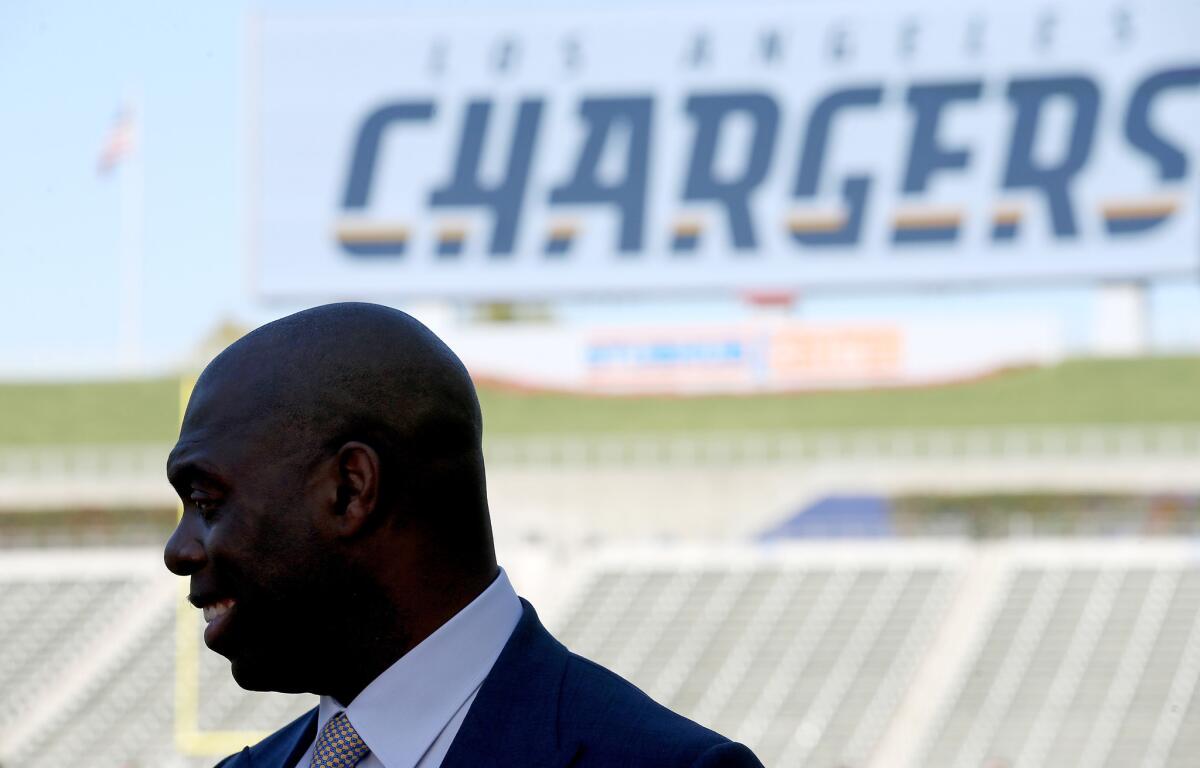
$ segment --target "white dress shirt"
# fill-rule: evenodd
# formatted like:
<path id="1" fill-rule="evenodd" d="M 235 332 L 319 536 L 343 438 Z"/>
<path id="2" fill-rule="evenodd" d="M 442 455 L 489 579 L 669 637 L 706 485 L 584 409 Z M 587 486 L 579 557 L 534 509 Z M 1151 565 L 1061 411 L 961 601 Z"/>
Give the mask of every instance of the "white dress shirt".
<path id="1" fill-rule="evenodd" d="M 372 681 L 347 707 L 327 695 L 320 698 L 317 726 L 317 737 L 329 719 L 342 710 L 371 752 L 358 764 L 358 768 L 437 768 L 445 756 L 481 686 L 522 615 L 522 605 L 502 568 L 498 576 L 483 593 Z M 314 740 L 294 768 L 309 768 L 315 746 Z"/>

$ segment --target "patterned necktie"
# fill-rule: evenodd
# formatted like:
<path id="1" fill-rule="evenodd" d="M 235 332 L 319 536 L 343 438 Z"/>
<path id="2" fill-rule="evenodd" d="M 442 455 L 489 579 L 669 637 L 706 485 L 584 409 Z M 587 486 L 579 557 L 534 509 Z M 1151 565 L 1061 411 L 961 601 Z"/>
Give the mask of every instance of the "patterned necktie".
<path id="1" fill-rule="evenodd" d="M 348 720 L 344 712 L 338 712 L 326 724 L 316 742 L 310 768 L 353 768 L 370 751 Z"/>

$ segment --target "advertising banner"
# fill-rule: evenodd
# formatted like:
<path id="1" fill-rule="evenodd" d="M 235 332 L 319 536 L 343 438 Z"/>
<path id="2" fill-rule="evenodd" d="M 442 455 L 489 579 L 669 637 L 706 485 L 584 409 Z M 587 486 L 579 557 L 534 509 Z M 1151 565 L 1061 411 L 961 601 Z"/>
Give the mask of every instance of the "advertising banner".
<path id="1" fill-rule="evenodd" d="M 962 316 L 951 322 L 916 320 L 883 322 L 816 322 L 778 318 L 729 323 L 612 326 L 566 325 L 518 328 L 499 325 L 461 326 L 445 330 L 444 336 L 477 378 L 532 390 L 545 389 L 601 394 L 665 394 L 754 393 L 825 389 L 917 386 L 952 382 L 982 376 L 1008 367 L 1049 364 L 1062 359 L 1061 327 L 1054 318 L 1033 314 Z"/>
<path id="2" fill-rule="evenodd" d="M 472 14 L 419 11 L 360 15 L 272 12 L 256 19 L 251 36 L 251 254 L 256 292 L 263 298 L 418 297 L 501 301 L 595 295 L 735 292 L 1058 280 L 1132 279 L 1195 272 L 1200 261 L 1200 46 L 1200 4 L 1178 0 L 1139 4 L 1013 1 L 981 5 L 908 2 L 737 4 L 657 3 L 565 9 L 516 5 Z"/>

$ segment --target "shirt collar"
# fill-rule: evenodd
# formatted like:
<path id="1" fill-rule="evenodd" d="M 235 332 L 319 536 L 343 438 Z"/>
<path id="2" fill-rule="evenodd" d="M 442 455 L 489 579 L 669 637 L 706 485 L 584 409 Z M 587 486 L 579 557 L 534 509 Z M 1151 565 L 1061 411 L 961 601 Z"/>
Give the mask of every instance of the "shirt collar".
<path id="1" fill-rule="evenodd" d="M 407 768 L 417 763 L 463 704 L 479 687 L 491 669 L 521 617 L 522 606 L 504 570 L 500 568 L 499 574 L 489 587 L 458 613 L 377 677 L 345 708 L 329 695 L 320 697 L 317 733 L 338 711 L 345 711 L 348 719 L 370 750 L 386 768 Z"/>

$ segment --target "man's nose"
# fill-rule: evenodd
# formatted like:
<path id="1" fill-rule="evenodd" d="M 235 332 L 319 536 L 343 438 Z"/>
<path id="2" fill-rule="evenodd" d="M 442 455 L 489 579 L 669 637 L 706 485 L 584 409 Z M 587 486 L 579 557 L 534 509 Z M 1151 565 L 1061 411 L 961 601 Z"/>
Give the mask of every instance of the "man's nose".
<path id="1" fill-rule="evenodd" d="M 166 543 L 164 554 L 165 565 L 171 572 L 181 576 L 189 576 L 201 569 L 206 562 L 205 550 L 194 521 L 194 515 L 190 515 L 185 512 L 180 519 L 174 531 Z"/>

